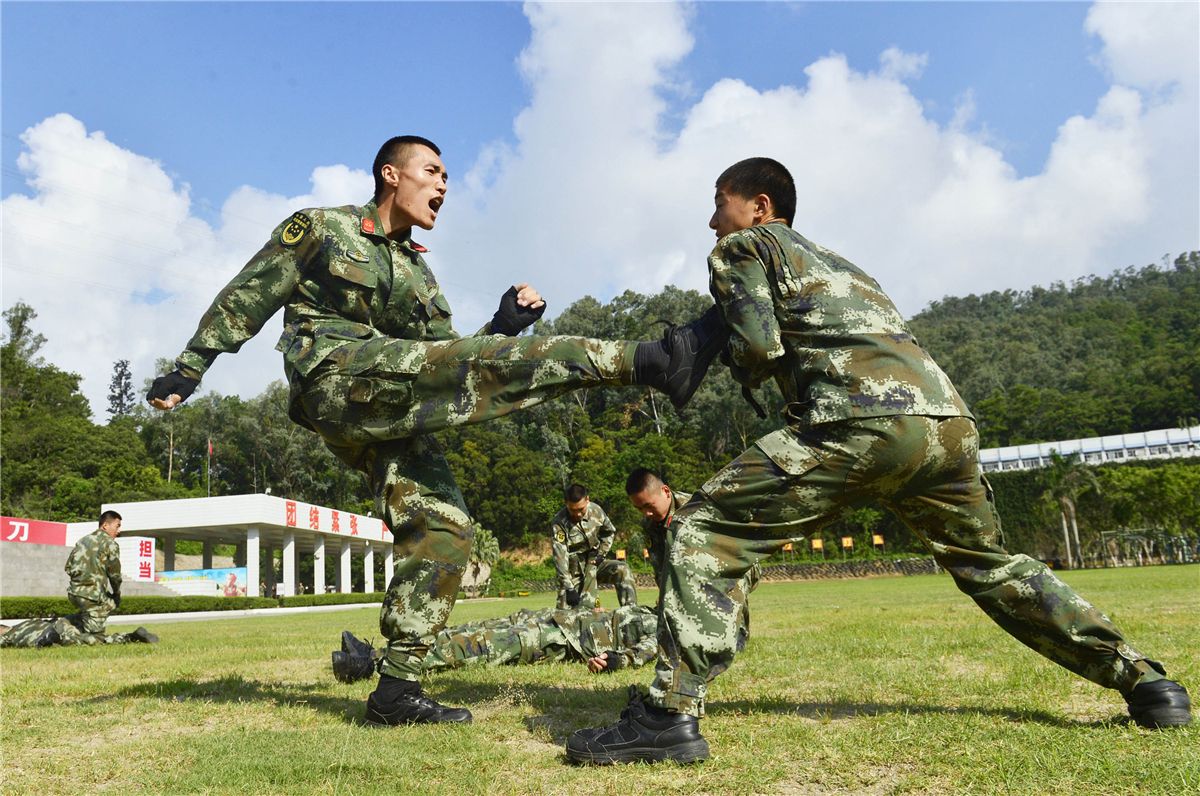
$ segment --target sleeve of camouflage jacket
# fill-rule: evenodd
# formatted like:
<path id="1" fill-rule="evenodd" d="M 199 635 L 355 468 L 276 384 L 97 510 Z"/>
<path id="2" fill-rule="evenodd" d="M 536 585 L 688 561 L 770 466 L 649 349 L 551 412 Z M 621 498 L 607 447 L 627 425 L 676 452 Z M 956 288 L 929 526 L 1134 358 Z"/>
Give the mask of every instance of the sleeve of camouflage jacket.
<path id="1" fill-rule="evenodd" d="M 606 555 L 612 547 L 615 539 L 616 529 L 610 518 L 604 513 L 604 519 L 598 535 L 598 541 L 597 556 L 602 557 Z"/>
<path id="2" fill-rule="evenodd" d="M 566 529 L 556 518 L 551 527 L 552 552 L 560 590 L 567 589 L 569 582 L 569 551 L 565 542 L 559 542 L 559 537 L 566 539 Z"/>
<path id="3" fill-rule="evenodd" d="M 101 562 L 107 574 L 110 584 L 111 592 L 116 593 L 120 591 L 123 579 L 122 575 L 120 557 L 120 548 L 118 544 L 115 540 L 110 540 L 110 543 L 103 548 L 102 554 L 107 559 Z"/>
<path id="4" fill-rule="evenodd" d="M 620 661 L 620 668 L 636 668 L 656 659 L 658 651 L 657 635 L 649 634 L 642 637 L 638 644 L 632 647 L 626 647 L 617 651 Z"/>
<path id="5" fill-rule="evenodd" d="M 200 379 L 219 354 L 236 352 L 247 341 L 257 334 L 269 319 L 284 305 L 299 283 L 303 265 L 320 247 L 320 236 L 310 231 L 294 248 L 281 244 L 281 234 L 290 217 L 274 229 L 269 241 L 219 293 L 201 319 L 194 335 L 176 361 L 176 368 L 185 376 Z M 309 210 L 305 213 L 312 217 L 314 226 L 320 225 L 321 215 L 320 210 Z"/>
<path id="6" fill-rule="evenodd" d="M 752 240 L 753 230 L 746 230 L 723 237 L 709 258 L 710 290 L 731 333 L 728 352 L 733 364 L 742 371 L 740 381 L 754 388 L 771 376 L 775 361 L 785 354 L 767 273 L 767 267 L 758 256 Z"/>

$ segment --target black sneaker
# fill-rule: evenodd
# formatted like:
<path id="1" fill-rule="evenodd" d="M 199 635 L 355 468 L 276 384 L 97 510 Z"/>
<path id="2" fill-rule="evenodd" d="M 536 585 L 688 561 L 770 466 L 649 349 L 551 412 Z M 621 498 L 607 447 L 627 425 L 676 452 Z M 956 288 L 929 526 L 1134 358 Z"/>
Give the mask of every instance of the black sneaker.
<path id="1" fill-rule="evenodd" d="M 356 637 L 349 630 L 344 630 L 341 635 L 341 644 L 342 652 L 352 656 L 359 657 L 371 658 L 374 650 L 371 644 Z"/>
<path id="2" fill-rule="evenodd" d="M 371 658 L 350 654 L 345 652 L 333 651 L 332 656 L 332 669 L 336 679 L 344 683 L 351 683 L 371 677 L 375 670 Z"/>
<path id="3" fill-rule="evenodd" d="M 1140 726 L 1154 729 L 1187 725 L 1191 721 L 1190 700 L 1186 689 L 1178 683 L 1166 678 L 1138 685 L 1125 697 L 1132 720 Z"/>
<path id="4" fill-rule="evenodd" d="M 655 387 L 667 395 L 677 410 L 682 410 L 700 385 L 712 361 L 728 342 L 729 333 L 715 305 L 695 320 L 682 326 L 670 325 L 664 332 L 662 340 L 657 343 L 641 343 L 647 346 L 660 346 L 660 350 L 645 359 L 647 365 L 639 366 L 635 355 L 635 383 Z"/>
<path id="5" fill-rule="evenodd" d="M 700 733 L 698 718 L 689 715 L 673 713 L 645 702 L 639 692 L 631 687 L 631 699 L 617 723 L 609 727 L 582 729 L 570 736 L 566 744 L 566 757 L 573 762 L 606 765 L 619 762 L 651 762 L 672 761 L 683 763 L 703 761 L 710 756 L 707 742 Z"/>
<path id="6" fill-rule="evenodd" d="M 468 709 L 447 707 L 422 694 L 419 683 L 408 681 L 397 681 L 390 677 L 381 677 L 379 686 L 367 699 L 365 721 L 370 724 L 392 726 L 402 724 L 435 723 L 471 723 L 472 715 Z"/>

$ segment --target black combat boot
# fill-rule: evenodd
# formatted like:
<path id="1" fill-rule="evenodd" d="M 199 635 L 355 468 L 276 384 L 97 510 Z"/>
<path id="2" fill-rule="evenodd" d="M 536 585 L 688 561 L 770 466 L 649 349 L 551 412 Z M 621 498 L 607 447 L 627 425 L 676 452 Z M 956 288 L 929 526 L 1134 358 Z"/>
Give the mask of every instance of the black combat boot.
<path id="1" fill-rule="evenodd" d="M 423 695 L 419 682 L 382 675 L 376 690 L 368 697 L 365 716 L 366 723 L 378 725 L 390 725 L 425 723 L 471 723 L 472 715 L 467 709 L 446 707 Z"/>
<path id="2" fill-rule="evenodd" d="M 351 683 L 371 677 L 374 673 L 374 664 L 370 657 L 355 655 L 345 652 L 333 651 L 332 656 L 332 668 L 336 679 L 344 683 Z"/>
<path id="3" fill-rule="evenodd" d="M 143 626 L 139 626 L 136 630 L 129 634 L 131 639 L 139 642 L 153 644 L 159 641 L 158 637 Z"/>
<path id="4" fill-rule="evenodd" d="M 569 737 L 566 746 L 566 756 L 573 762 L 605 765 L 620 762 L 656 762 L 669 760 L 682 763 L 703 761 L 710 756 L 707 742 L 700 733 L 697 718 L 686 714 L 673 713 L 645 702 L 639 690 L 631 685 L 630 701 L 617 723 L 609 727 L 579 730 Z"/>
<path id="5" fill-rule="evenodd" d="M 1134 722 L 1141 726 L 1154 729 L 1188 725 L 1191 721 L 1190 700 L 1186 689 L 1178 683 L 1167 679 L 1161 679 L 1137 685 L 1130 693 L 1124 695 L 1130 716 Z"/>
<path id="6" fill-rule="evenodd" d="M 364 657 L 369 659 L 373 657 L 374 649 L 371 644 L 356 637 L 349 630 L 344 630 L 341 635 L 341 648 L 343 652 L 355 657 Z"/>
<path id="7" fill-rule="evenodd" d="M 639 343 L 635 351 L 634 372 L 634 383 L 653 387 L 665 393 L 677 410 L 682 410 L 701 383 L 712 361 L 728 343 L 729 333 L 715 305 L 695 320 L 682 326 L 669 325 L 660 341 Z"/>

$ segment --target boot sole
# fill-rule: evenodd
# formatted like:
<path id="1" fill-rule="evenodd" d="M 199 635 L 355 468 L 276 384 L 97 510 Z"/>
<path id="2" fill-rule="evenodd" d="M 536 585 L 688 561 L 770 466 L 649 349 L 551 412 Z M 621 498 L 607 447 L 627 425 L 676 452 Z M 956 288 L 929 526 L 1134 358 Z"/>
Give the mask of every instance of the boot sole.
<path id="1" fill-rule="evenodd" d="M 706 740 L 701 739 L 661 749 L 616 751 L 597 753 L 567 748 L 566 755 L 571 762 L 600 765 L 609 765 L 617 763 L 650 762 L 660 762 L 671 761 L 679 763 L 701 762 L 709 758 L 709 747 Z"/>
<path id="2" fill-rule="evenodd" d="M 418 719 L 406 719 L 398 721 L 388 721 L 375 714 L 375 717 L 369 714 L 364 717 L 364 724 L 374 727 L 384 727 L 405 726 L 421 724 L 469 724 L 473 722 L 471 718 L 459 720 L 448 719 L 444 720 Z"/>
<path id="3" fill-rule="evenodd" d="M 1133 721 L 1139 726 L 1151 729 L 1157 729 L 1184 726 L 1191 723 L 1192 717 L 1189 709 L 1177 708 L 1179 709 L 1162 710 L 1156 711 L 1156 716 L 1133 717 Z"/>

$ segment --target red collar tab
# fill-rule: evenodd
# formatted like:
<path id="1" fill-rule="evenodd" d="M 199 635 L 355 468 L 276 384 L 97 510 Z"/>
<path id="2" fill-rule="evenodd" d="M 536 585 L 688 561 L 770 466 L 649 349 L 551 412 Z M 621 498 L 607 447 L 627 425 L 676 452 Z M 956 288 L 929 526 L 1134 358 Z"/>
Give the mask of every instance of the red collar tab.
<path id="1" fill-rule="evenodd" d="M 414 241 L 410 241 L 410 245 L 413 250 L 418 253 L 426 253 L 430 250 L 420 244 L 419 244 Z"/>
<path id="2" fill-rule="evenodd" d="M 361 224 L 361 229 L 363 233 L 374 234 L 375 232 L 375 221 L 371 218 L 363 218 Z"/>

